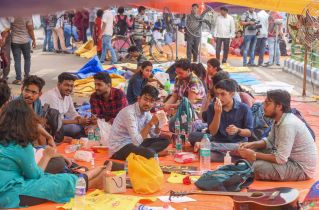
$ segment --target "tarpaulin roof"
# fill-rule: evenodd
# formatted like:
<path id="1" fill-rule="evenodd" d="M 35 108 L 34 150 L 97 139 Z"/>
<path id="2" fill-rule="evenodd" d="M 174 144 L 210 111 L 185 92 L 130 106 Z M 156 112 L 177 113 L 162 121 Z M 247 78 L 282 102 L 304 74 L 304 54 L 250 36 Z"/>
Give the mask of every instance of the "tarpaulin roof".
<path id="1" fill-rule="evenodd" d="M 189 13 L 191 9 L 191 5 L 194 3 L 208 3 L 209 5 L 213 5 L 214 9 L 214 3 L 218 2 L 223 3 L 227 3 L 227 4 L 260 9 L 276 11 L 285 12 L 293 14 L 303 14 L 304 8 L 312 2 L 312 0 L 212 0 L 202 0 L 204 1 L 197 0 L 193 1 L 181 0 L 163 0 L 159 1 L 155 0 L 150 0 L 141 4 L 145 5 L 144 6 L 155 9 L 159 10 L 163 10 L 164 7 L 168 7 L 172 12 L 179 13 Z M 136 6 L 140 3 L 132 3 Z"/>
<path id="2" fill-rule="evenodd" d="M 97 6 L 101 7 L 112 6 L 127 6 L 131 3 L 138 2 L 143 3 L 144 0 L 0 0 L 0 17 L 11 16 L 28 16 L 34 14 L 47 14 L 62 10 L 78 9 L 86 7 L 87 8 L 92 8 Z M 160 1 L 162 0 L 157 0 Z"/>

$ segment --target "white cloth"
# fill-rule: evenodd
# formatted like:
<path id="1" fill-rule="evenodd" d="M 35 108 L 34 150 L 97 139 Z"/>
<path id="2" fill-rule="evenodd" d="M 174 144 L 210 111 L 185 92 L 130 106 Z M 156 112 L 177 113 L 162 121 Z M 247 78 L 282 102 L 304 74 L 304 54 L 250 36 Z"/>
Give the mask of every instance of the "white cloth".
<path id="1" fill-rule="evenodd" d="M 263 10 L 262 10 L 257 13 L 258 20 L 259 18 L 260 23 L 262 26 L 261 30 L 260 28 L 260 34 L 259 32 L 258 38 L 267 38 L 268 36 L 268 22 L 269 14 L 267 13 Z"/>
<path id="2" fill-rule="evenodd" d="M 111 10 L 105 10 L 102 18 L 102 23 L 105 24 L 105 29 L 102 33 L 102 35 L 107 35 L 112 36 L 113 34 L 113 28 L 114 16 Z"/>
<path id="3" fill-rule="evenodd" d="M 73 119 L 78 116 L 80 116 L 76 111 L 74 106 L 73 101 L 71 96 L 65 96 L 64 98 L 62 97 L 58 88 L 59 87 L 56 87 L 46 92 L 40 97 L 41 103 L 42 104 L 49 104 L 51 109 L 52 108 L 53 108 L 58 110 L 63 120 L 65 118 L 69 119 Z"/>
<path id="4" fill-rule="evenodd" d="M 0 33 L 2 33 L 2 32 L 10 29 L 11 25 L 11 24 L 14 20 L 14 18 L 0 17 Z"/>
<path id="5" fill-rule="evenodd" d="M 217 19 L 216 17 L 216 24 L 215 28 L 214 37 L 219 38 L 231 38 L 235 37 L 235 23 L 233 17 L 227 14 L 227 16 L 225 17 L 221 15 L 218 15 Z"/>

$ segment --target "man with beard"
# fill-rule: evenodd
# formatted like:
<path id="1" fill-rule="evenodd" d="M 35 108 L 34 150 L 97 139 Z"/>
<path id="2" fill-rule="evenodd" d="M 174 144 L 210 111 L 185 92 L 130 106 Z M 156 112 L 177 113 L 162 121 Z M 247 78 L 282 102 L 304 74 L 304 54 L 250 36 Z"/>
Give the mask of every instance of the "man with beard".
<path id="1" fill-rule="evenodd" d="M 61 73 L 58 77 L 58 86 L 50 90 L 45 93 L 40 97 L 42 104 L 47 104 L 51 106 L 49 107 L 59 111 L 61 116 L 63 120 L 63 134 L 70 137 L 75 138 L 79 138 L 85 135 L 83 127 L 91 122 L 89 118 L 83 118 L 76 112 L 71 95 L 74 87 L 74 82 L 76 79 L 76 77 L 69 73 Z"/>
<path id="2" fill-rule="evenodd" d="M 273 90 L 267 92 L 267 96 L 264 102 L 264 116 L 274 119 L 274 124 L 268 137 L 259 141 L 241 144 L 239 151 L 239 154 L 244 158 L 253 163 L 254 174 L 256 179 L 276 181 L 303 181 L 314 177 L 316 173 L 317 148 L 313 138 L 305 124 L 296 116 L 291 111 L 290 104 L 291 98 L 289 93 L 284 90 Z"/>
<path id="3" fill-rule="evenodd" d="M 154 115 L 151 115 L 150 111 L 158 97 L 159 92 L 155 87 L 148 85 L 143 88 L 143 89 L 136 103 L 132 104 L 121 110 L 115 119 L 111 131 L 109 144 L 110 146 L 110 157 L 113 159 L 124 160 L 132 153 L 149 158 L 154 157 L 154 154 L 163 151 L 169 144 L 168 139 L 159 137 L 160 132 L 158 116 Z M 147 138 L 149 134 L 152 138 Z"/>
<path id="4" fill-rule="evenodd" d="M 16 99 L 23 99 L 35 113 L 37 116 L 41 117 L 43 116 L 43 112 L 41 102 L 39 98 L 42 94 L 42 89 L 45 85 L 45 81 L 41 78 L 35 75 L 30 75 L 32 76 L 26 77 L 23 81 L 21 91 L 21 95 Z M 54 147 L 55 147 L 55 143 L 53 137 L 43 128 L 44 121 L 42 121 L 43 123 L 39 125 L 39 132 L 40 134 L 38 141 L 33 143 L 36 145 L 44 145 L 48 144 Z"/>
<path id="5" fill-rule="evenodd" d="M 238 101 L 234 99 L 234 95 L 236 91 L 237 86 L 236 81 L 229 79 L 225 79 L 218 82 L 214 87 L 215 98 L 214 98 L 212 103 L 209 106 L 207 110 L 207 116 L 208 132 L 212 135 L 210 139 L 212 142 L 212 162 L 222 162 L 224 159 L 225 151 L 231 151 L 231 156 L 237 156 L 239 155 L 235 152 L 238 148 L 240 142 L 247 142 L 249 137 L 251 136 L 251 132 L 253 125 L 252 113 L 249 107 L 245 104 Z M 196 152 L 200 146 L 200 142 L 196 142 L 194 148 Z"/>
<path id="6" fill-rule="evenodd" d="M 91 111 L 97 118 L 101 119 L 105 119 L 106 122 L 112 123 L 114 119 L 117 115 L 119 111 L 126 107 L 128 104 L 126 97 L 123 91 L 119 89 L 112 87 L 112 83 L 111 78 L 107 72 L 100 72 L 94 75 L 95 88 L 95 92 L 90 96 Z"/>

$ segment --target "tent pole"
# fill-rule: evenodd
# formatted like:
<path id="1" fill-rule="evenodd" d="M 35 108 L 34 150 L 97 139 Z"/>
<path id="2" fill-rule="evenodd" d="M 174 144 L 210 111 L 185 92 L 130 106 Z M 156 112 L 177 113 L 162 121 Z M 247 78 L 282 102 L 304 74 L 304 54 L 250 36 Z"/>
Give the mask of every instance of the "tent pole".
<path id="1" fill-rule="evenodd" d="M 303 83 L 303 88 L 302 97 L 306 97 L 306 91 L 307 75 L 307 66 L 308 60 L 307 62 L 308 58 L 308 50 L 307 46 L 305 46 L 304 59 L 304 68 Z"/>

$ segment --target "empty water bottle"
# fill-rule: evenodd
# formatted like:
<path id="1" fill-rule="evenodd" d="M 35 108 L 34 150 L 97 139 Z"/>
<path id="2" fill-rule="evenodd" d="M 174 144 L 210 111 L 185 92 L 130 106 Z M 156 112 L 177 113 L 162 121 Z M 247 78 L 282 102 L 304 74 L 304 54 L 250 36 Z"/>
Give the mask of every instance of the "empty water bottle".
<path id="1" fill-rule="evenodd" d="M 204 134 L 204 135 L 200 143 L 200 169 L 201 173 L 204 173 L 210 170 L 211 168 L 211 143 L 209 139 L 207 134 Z"/>
<path id="2" fill-rule="evenodd" d="M 84 210 L 85 208 L 85 204 L 86 186 L 86 182 L 82 174 L 80 174 L 78 179 L 76 183 L 75 192 L 74 205 L 72 209 L 77 210 Z"/>

